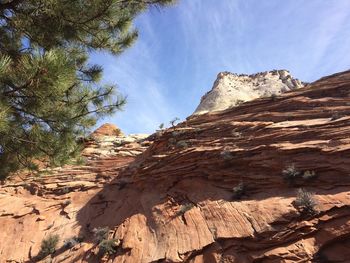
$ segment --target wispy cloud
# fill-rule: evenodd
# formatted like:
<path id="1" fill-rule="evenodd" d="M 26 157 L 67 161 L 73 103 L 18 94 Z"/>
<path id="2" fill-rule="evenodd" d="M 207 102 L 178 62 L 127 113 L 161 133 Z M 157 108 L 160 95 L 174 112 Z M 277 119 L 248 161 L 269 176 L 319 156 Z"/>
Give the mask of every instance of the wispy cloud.
<path id="1" fill-rule="evenodd" d="M 250 73 L 279 68 L 289 69 L 296 77 L 306 81 L 314 80 L 324 75 L 347 69 L 350 65 L 350 1 L 346 0 L 329 1 L 315 0 L 285 0 L 282 5 L 280 0 L 259 1 L 251 0 L 222 0 L 218 1 L 206 0 L 182 0 L 176 7 L 159 11 L 151 10 L 138 18 L 136 24 L 140 31 L 140 38 L 134 46 L 118 58 L 105 55 L 95 56 L 93 60 L 105 66 L 105 81 L 118 83 L 123 93 L 128 95 L 128 104 L 124 112 L 120 113 L 106 121 L 113 121 L 126 132 L 153 132 L 162 121 L 166 123 L 176 115 L 183 119 L 191 114 L 198 104 L 202 95 L 211 88 L 217 74 L 221 71 L 228 71 L 240 73 Z"/>

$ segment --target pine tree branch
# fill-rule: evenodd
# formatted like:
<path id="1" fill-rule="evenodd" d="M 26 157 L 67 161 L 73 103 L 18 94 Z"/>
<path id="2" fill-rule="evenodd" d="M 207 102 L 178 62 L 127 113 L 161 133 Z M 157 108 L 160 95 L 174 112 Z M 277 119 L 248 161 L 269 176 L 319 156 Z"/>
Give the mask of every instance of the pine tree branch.
<path id="1" fill-rule="evenodd" d="M 0 11 L 5 11 L 3 10 L 9 9 L 16 10 L 17 5 L 24 1 L 25 0 L 12 0 L 12 1 L 4 3 L 0 3 Z"/>

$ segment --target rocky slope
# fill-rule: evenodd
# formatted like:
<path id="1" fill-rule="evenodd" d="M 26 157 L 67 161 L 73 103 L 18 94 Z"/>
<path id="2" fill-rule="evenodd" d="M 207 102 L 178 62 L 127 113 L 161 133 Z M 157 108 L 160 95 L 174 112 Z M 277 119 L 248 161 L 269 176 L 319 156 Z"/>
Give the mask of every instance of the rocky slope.
<path id="1" fill-rule="evenodd" d="M 47 175 L 21 183 L 8 181 L 0 190 L 0 262 L 37 262 L 41 241 L 50 234 L 58 234 L 60 238 L 57 251 L 41 262 L 126 262 L 337 262 L 349 262 L 350 251 L 350 71 L 324 78 L 303 88 L 271 98 L 261 98 L 224 111 L 196 116 L 155 136 L 154 142 L 138 141 L 143 153 L 135 157 L 115 154 L 111 156 L 95 155 L 89 159 L 87 165 L 60 168 Z M 94 229 L 109 226 L 108 238 L 114 246 L 112 255 L 101 257 Z M 315 193 L 298 202 L 296 190 L 301 188 L 305 189 L 303 193 Z M 70 247 L 64 247 L 64 240 L 78 236 L 80 241 Z"/>
<path id="2" fill-rule="evenodd" d="M 193 114 L 196 115 L 216 111 L 224 110 L 240 104 L 240 103 L 262 97 L 271 97 L 285 92 L 303 87 L 304 83 L 292 77 L 289 71 L 285 70 L 273 70 L 250 75 L 243 74 L 239 75 L 228 72 L 219 73 L 217 78 L 211 91 L 210 91 L 202 97 L 199 105 Z"/>

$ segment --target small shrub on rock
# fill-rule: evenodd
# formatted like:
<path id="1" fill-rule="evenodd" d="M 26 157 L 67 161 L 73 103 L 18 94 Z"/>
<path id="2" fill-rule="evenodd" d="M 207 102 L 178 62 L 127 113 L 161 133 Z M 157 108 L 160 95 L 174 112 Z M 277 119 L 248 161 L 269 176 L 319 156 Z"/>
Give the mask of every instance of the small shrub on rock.
<path id="1" fill-rule="evenodd" d="M 309 215 L 313 215 L 317 213 L 316 207 L 317 203 L 314 197 L 314 194 L 309 192 L 304 189 L 299 189 L 297 193 L 297 196 L 295 201 L 295 205 L 304 213 Z"/>
<path id="2" fill-rule="evenodd" d="M 49 235 L 48 237 L 42 240 L 40 249 L 39 256 L 40 258 L 44 258 L 49 255 L 54 253 L 56 250 L 57 245 L 59 241 L 59 236 L 57 235 Z"/>
<path id="3" fill-rule="evenodd" d="M 176 144 L 176 147 L 179 148 L 185 149 L 188 148 L 188 143 L 186 141 L 182 140 L 180 142 L 179 140 Z"/>
<path id="4" fill-rule="evenodd" d="M 246 191 L 246 187 L 244 183 L 242 182 L 240 182 L 237 186 L 233 187 L 232 190 L 233 196 L 231 197 L 235 200 L 238 200 L 242 198 L 242 197 L 245 193 Z"/>
<path id="5" fill-rule="evenodd" d="M 176 121 L 177 123 L 180 119 L 177 117 L 174 118 L 174 119 L 169 122 L 173 129 L 175 130 Z"/>
<path id="6" fill-rule="evenodd" d="M 300 172 L 295 166 L 293 163 L 292 165 L 288 166 L 282 171 L 282 175 L 283 175 L 285 181 L 286 181 L 290 184 L 294 184 L 295 180 L 299 177 L 301 173 Z"/>
<path id="7" fill-rule="evenodd" d="M 176 145 L 176 139 L 174 138 L 169 138 L 168 141 L 168 146 L 172 146 Z"/>
<path id="8" fill-rule="evenodd" d="M 64 240 L 64 246 L 67 250 L 68 249 L 75 247 L 78 243 L 79 245 L 80 241 L 79 238 L 74 237 L 72 238 L 71 238 Z"/>
<path id="9" fill-rule="evenodd" d="M 226 150 L 225 150 L 221 152 L 220 155 L 225 161 L 228 161 L 232 159 L 233 157 L 232 153 L 230 151 Z"/>
<path id="10" fill-rule="evenodd" d="M 99 250 L 99 254 L 103 256 L 104 255 L 111 255 L 115 254 L 119 245 L 119 240 L 115 239 L 105 239 L 100 242 L 98 246 Z"/>
<path id="11" fill-rule="evenodd" d="M 104 240 L 108 239 L 109 230 L 111 230 L 107 227 L 97 227 L 99 228 L 94 228 L 93 230 L 94 236 L 97 242 L 99 243 L 103 241 Z"/>
<path id="12" fill-rule="evenodd" d="M 311 180 L 317 177 L 317 175 L 315 171 L 312 171 L 308 170 L 304 172 L 302 176 L 303 179 L 307 180 Z"/>
<path id="13" fill-rule="evenodd" d="M 195 205 L 192 203 L 187 203 L 182 205 L 181 205 L 180 209 L 177 213 L 177 216 L 181 216 L 185 214 L 188 211 L 192 209 Z"/>

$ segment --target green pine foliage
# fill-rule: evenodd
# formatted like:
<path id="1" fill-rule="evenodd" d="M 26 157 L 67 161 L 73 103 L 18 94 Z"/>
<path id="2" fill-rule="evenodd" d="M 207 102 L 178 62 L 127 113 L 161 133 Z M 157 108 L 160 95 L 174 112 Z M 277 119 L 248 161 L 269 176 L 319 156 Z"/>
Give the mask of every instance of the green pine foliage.
<path id="1" fill-rule="evenodd" d="M 89 64 L 89 54 L 93 51 L 104 51 L 119 55 L 137 39 L 137 31 L 132 25 L 133 19 L 141 12 L 153 5 L 160 6 L 171 4 L 174 0 L 83 0 L 79 1 L 57 0 L 9 0 L 0 2 L 0 179 L 5 177 L 11 172 L 23 167 L 35 169 L 34 160 L 44 160 L 53 165 L 61 165 L 79 153 L 80 148 L 76 141 L 79 136 L 84 136 L 97 120 L 122 108 L 125 103 L 125 98 L 116 92 L 116 85 L 101 85 L 102 66 Z"/>

